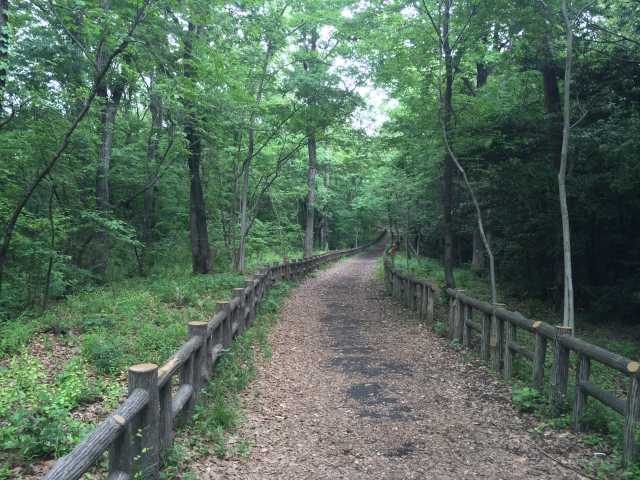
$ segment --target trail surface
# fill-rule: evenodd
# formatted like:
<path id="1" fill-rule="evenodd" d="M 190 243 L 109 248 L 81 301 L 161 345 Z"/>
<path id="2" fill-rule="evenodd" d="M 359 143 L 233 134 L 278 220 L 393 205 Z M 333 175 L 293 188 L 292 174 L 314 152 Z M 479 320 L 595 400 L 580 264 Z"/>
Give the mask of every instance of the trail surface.
<path id="1" fill-rule="evenodd" d="M 548 435 L 529 433 L 533 420 L 514 411 L 510 404 L 509 391 L 474 360 L 466 359 L 390 299 L 384 297 L 382 282 L 375 278 L 376 258 L 372 255 L 355 257 L 336 264 L 301 283 L 294 291 L 283 311 L 282 319 L 272 334 L 273 358 L 261 368 L 245 399 L 246 421 L 238 435 L 253 446 L 247 459 L 221 459 L 213 457 L 196 466 L 198 478 L 253 479 L 536 479 L 582 478 L 578 473 L 560 465 L 556 459 L 572 467 L 589 456 L 571 434 L 554 432 Z"/>

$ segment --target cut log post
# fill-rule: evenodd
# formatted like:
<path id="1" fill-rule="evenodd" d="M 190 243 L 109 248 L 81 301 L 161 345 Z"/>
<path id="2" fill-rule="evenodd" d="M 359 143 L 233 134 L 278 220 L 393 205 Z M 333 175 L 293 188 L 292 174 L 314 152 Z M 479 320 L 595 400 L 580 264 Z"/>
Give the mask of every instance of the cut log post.
<path id="1" fill-rule="evenodd" d="M 463 304 L 462 313 L 462 325 L 463 329 L 462 334 L 462 343 L 465 348 L 469 348 L 471 343 L 471 329 L 469 324 L 472 320 L 472 309 L 469 305 Z"/>
<path id="2" fill-rule="evenodd" d="M 418 302 L 418 288 L 419 284 L 416 282 L 412 280 L 410 280 L 410 286 L 411 284 L 410 293 L 410 307 L 412 311 L 417 311 Z"/>
<path id="3" fill-rule="evenodd" d="M 582 432 L 582 420 L 587 401 L 587 395 L 585 391 L 582 387 L 582 384 L 589 381 L 590 371 L 590 358 L 583 354 L 579 354 L 578 363 L 576 373 L 576 380 L 574 401 L 572 422 L 574 431 L 578 432 Z"/>
<path id="4" fill-rule="evenodd" d="M 433 324 L 434 320 L 434 300 L 435 294 L 434 290 L 431 289 L 431 287 L 427 286 L 427 321 L 432 324 Z"/>
<path id="5" fill-rule="evenodd" d="M 256 309 L 257 307 L 255 297 L 256 283 L 255 279 L 245 280 L 245 286 L 249 288 L 249 292 L 247 298 L 247 302 L 249 309 L 249 314 L 247 318 L 247 322 L 246 326 L 248 327 L 254 322 L 256 313 Z M 289 278 L 288 265 L 287 263 L 287 279 Z"/>
<path id="6" fill-rule="evenodd" d="M 493 313 L 491 319 L 491 337 L 490 341 L 491 357 L 491 365 L 497 374 L 498 373 L 502 372 L 504 353 L 504 322 Z M 494 309 L 505 306 L 503 304 L 499 304 L 494 304 Z"/>
<path id="7" fill-rule="evenodd" d="M 393 277 L 394 283 L 394 291 L 393 295 L 394 299 L 399 300 L 400 285 L 400 281 L 399 278 L 395 272 Z"/>
<path id="8" fill-rule="evenodd" d="M 256 298 L 257 302 L 259 302 L 262 300 L 263 296 L 264 274 L 262 273 L 258 273 L 254 276 L 256 276 L 258 284 L 257 283 Z M 292 267 L 293 268 L 295 268 L 295 261 Z"/>
<path id="9" fill-rule="evenodd" d="M 569 360 L 570 350 L 560 342 L 560 338 L 564 335 L 571 335 L 573 330 L 569 327 L 557 326 L 556 328 L 555 347 L 553 373 L 551 396 L 551 402 L 552 410 L 555 415 L 560 415 L 564 409 L 566 400 L 569 365 Z"/>
<path id="10" fill-rule="evenodd" d="M 128 377 L 128 391 L 130 396 L 137 389 L 141 389 L 149 393 L 149 400 L 147 404 L 137 417 L 132 426 L 134 426 L 132 448 L 131 452 L 133 469 L 131 478 L 139 478 L 145 480 L 154 480 L 159 478 L 160 456 L 160 421 L 158 379 L 158 365 L 147 363 L 133 366 L 129 368 Z"/>
<path id="11" fill-rule="evenodd" d="M 159 397 L 160 423 L 159 427 L 160 441 L 160 449 L 162 453 L 171 447 L 173 437 L 172 392 L 173 376 L 170 376 L 167 382 L 159 389 Z"/>
<path id="12" fill-rule="evenodd" d="M 640 373 L 638 373 L 638 362 L 631 362 L 629 366 L 630 382 L 625 409 L 624 430 L 623 463 L 626 466 L 632 465 L 638 458 L 638 447 L 636 441 L 636 436 L 638 428 L 640 424 Z"/>
<path id="13" fill-rule="evenodd" d="M 417 289 L 418 285 L 415 281 L 411 280 L 409 280 L 410 285 L 409 294 L 409 307 L 412 311 L 416 311 L 417 307 Z"/>
<path id="14" fill-rule="evenodd" d="M 483 313 L 481 322 L 481 359 L 487 364 L 489 364 L 491 357 L 491 349 L 490 345 L 491 339 L 491 332 L 492 316 L 487 313 Z"/>
<path id="15" fill-rule="evenodd" d="M 535 331 L 535 347 L 533 367 L 532 382 L 533 387 L 540 391 L 543 389 L 544 374 L 547 345 L 547 339 L 539 330 L 542 323 L 540 321 L 536 321 L 532 324 Z"/>
<path id="16" fill-rule="evenodd" d="M 504 350 L 504 354 L 503 375 L 505 380 L 509 382 L 512 378 L 513 372 L 513 363 L 514 353 L 510 346 L 511 344 L 516 342 L 516 326 L 512 323 L 507 321 L 505 327 Z"/>
<path id="17" fill-rule="evenodd" d="M 192 396 L 194 404 L 197 399 L 199 391 L 206 383 L 209 377 L 210 368 L 209 361 L 210 357 L 208 353 L 207 343 L 207 322 L 196 321 L 188 323 L 188 332 L 189 338 L 198 337 L 202 340 L 200 347 L 193 352 L 194 364 L 193 388 L 194 392 Z"/>
<path id="18" fill-rule="evenodd" d="M 397 300 L 398 300 L 399 296 L 399 279 L 395 273 L 394 272 L 393 279 L 393 298 Z"/>
<path id="19" fill-rule="evenodd" d="M 238 328 L 237 335 L 241 335 L 244 331 L 246 326 L 245 321 L 245 292 L 244 288 L 233 288 L 234 297 L 240 299 L 237 308 L 236 306 L 235 320 L 238 324 Z"/>
<path id="20" fill-rule="evenodd" d="M 421 302 L 420 311 L 421 311 L 420 316 L 421 320 L 426 321 L 427 319 L 427 305 L 428 301 L 429 291 L 427 284 L 423 283 L 421 286 L 421 293 L 420 302 Z"/>
<path id="21" fill-rule="evenodd" d="M 225 311 L 225 316 L 221 323 L 222 327 L 222 343 L 224 348 L 230 347 L 232 340 L 232 333 L 231 329 L 232 327 L 229 302 L 225 301 L 218 301 L 216 304 L 219 312 Z"/>
<path id="22" fill-rule="evenodd" d="M 458 298 L 456 307 L 454 313 L 453 323 L 454 329 L 454 333 L 453 338 L 462 344 L 463 338 L 463 325 L 465 304 Z M 459 294 L 463 292 L 463 290 L 458 290 Z"/>
<path id="23" fill-rule="evenodd" d="M 455 333 L 455 318 L 457 314 L 458 301 L 456 297 L 451 297 L 450 299 L 448 317 L 448 337 L 453 340 Z"/>

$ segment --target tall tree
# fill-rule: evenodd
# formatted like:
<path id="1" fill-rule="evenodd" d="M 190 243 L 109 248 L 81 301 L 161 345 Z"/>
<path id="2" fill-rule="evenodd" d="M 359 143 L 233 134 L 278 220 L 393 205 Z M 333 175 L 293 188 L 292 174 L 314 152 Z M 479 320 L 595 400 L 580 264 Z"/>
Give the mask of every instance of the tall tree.
<path id="1" fill-rule="evenodd" d="M 9 19 L 8 15 L 9 5 L 9 0 L 0 0 L 0 114 L 2 110 L 6 83 L 7 71 L 8 49 L 8 39 Z"/>
<path id="2" fill-rule="evenodd" d="M 317 162 L 317 133 L 314 124 L 309 124 L 306 129 L 307 137 L 308 166 L 307 175 L 307 192 L 305 216 L 305 228 L 303 248 L 304 256 L 306 259 L 312 255 L 314 243 L 314 235 L 316 199 L 316 178 L 318 165 Z M 318 35 L 317 29 L 314 25 L 309 32 L 305 32 L 304 47 L 308 55 L 303 63 L 305 72 L 312 75 L 315 70 Z M 312 103 L 316 99 L 312 97 Z"/>
<path id="3" fill-rule="evenodd" d="M 561 6 L 566 32 L 566 49 L 565 72 L 563 94 L 563 116 L 562 145 L 558 177 L 559 195 L 562 226 L 564 270 L 563 283 L 564 292 L 563 307 L 563 325 L 573 331 L 575 326 L 574 313 L 574 302 L 570 224 L 567 200 L 566 184 L 567 164 L 570 142 L 571 118 L 571 88 L 573 57 L 573 21 L 569 14 L 570 3 L 566 0 L 561 0 Z"/>
<path id="4" fill-rule="evenodd" d="M 190 176 L 190 233 L 192 260 L 192 268 L 194 273 L 206 274 L 212 270 L 213 260 L 212 252 L 209 243 L 207 215 L 201 176 L 201 166 L 203 150 L 203 143 L 199 118 L 194 101 L 187 95 L 184 100 L 185 116 L 185 123 L 184 128 L 188 146 L 188 164 Z M 184 76 L 189 86 L 195 88 L 194 84 L 197 80 L 194 65 L 193 45 L 198 36 L 198 27 L 190 20 L 184 36 Z"/>

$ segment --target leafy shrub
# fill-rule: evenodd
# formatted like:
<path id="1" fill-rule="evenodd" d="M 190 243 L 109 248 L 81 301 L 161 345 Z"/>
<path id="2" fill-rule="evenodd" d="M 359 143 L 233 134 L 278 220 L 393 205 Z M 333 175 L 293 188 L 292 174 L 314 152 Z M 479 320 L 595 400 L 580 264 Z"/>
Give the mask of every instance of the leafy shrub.
<path id="1" fill-rule="evenodd" d="M 435 333 L 440 336 L 446 336 L 448 329 L 447 325 L 443 322 L 435 322 L 433 328 Z"/>
<path id="2" fill-rule="evenodd" d="M 72 418 L 69 413 L 81 403 L 95 399 L 100 393 L 95 382 L 87 381 L 86 365 L 79 359 L 73 359 L 53 382 L 46 378 L 46 367 L 37 359 L 26 354 L 22 354 L 13 358 L 8 369 L 0 371 L 0 447 L 4 457 L 12 458 L 17 462 L 39 457 L 57 457 L 69 451 L 85 433 L 87 426 Z"/>
<path id="3" fill-rule="evenodd" d="M 126 367 L 127 363 L 126 348 L 127 339 L 117 335 L 110 334 L 105 330 L 99 332 L 87 334 L 83 337 L 81 349 L 85 359 L 91 363 L 98 373 L 105 374 L 105 373 L 114 374 Z"/>
<path id="4" fill-rule="evenodd" d="M 514 387 L 512 390 L 512 401 L 514 406 L 521 412 L 533 412 L 537 407 L 541 401 L 540 394 L 536 389 L 524 386 L 526 387 Z"/>

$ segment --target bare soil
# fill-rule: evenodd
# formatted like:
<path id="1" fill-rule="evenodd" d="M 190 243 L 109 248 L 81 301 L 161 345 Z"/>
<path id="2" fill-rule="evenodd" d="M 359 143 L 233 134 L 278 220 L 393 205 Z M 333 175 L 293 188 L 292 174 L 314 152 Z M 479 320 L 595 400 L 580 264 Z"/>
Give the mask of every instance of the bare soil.
<path id="1" fill-rule="evenodd" d="M 248 457 L 220 459 L 213 455 L 192 467 L 200 479 L 468 479 L 564 479 L 587 478 L 578 473 L 580 465 L 594 455 L 570 433 L 536 434 L 530 432 L 536 420 L 512 409 L 509 388 L 491 375 L 479 362 L 467 358 L 415 319 L 413 315 L 383 295 L 383 283 L 375 278 L 376 259 L 373 254 L 342 261 L 304 281 L 294 290 L 271 337 L 273 359 L 261 367 L 256 380 L 246 393 L 244 407 L 247 418 L 237 435 L 253 446 Z"/>

